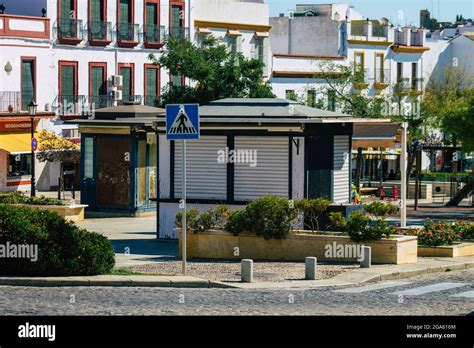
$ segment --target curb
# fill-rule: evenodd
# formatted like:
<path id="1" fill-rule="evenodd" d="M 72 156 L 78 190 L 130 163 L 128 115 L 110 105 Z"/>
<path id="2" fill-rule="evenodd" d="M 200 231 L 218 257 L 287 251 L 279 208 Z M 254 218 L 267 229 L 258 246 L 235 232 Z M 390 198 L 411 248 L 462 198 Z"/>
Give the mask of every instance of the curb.
<path id="1" fill-rule="evenodd" d="M 228 288 L 232 287 L 224 283 L 211 281 L 197 278 L 183 279 L 172 280 L 172 277 L 163 277 L 163 279 L 157 279 L 157 277 L 147 276 L 142 276 L 142 279 L 132 278 L 122 276 L 116 279 L 109 277 L 105 280 L 103 276 L 92 276 L 90 277 L 47 277 L 37 278 L 15 277 L 0 277 L 0 286 L 22 286 L 45 287 L 72 287 L 81 286 L 88 287 L 92 286 L 97 287 L 149 287 L 172 288 Z"/>

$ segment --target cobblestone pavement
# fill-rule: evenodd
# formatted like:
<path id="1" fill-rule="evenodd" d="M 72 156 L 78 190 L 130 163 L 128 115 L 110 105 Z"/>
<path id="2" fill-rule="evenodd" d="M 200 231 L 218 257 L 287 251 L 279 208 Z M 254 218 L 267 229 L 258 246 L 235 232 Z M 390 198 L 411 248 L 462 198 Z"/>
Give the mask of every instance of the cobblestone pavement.
<path id="1" fill-rule="evenodd" d="M 55 288 L 11 287 L 0 287 L 0 315 L 465 315 L 474 312 L 474 269 L 439 273 L 404 279 L 397 282 L 384 282 L 369 285 L 365 288 L 358 287 L 349 287 L 342 292 L 337 292 L 338 288 L 324 288 L 308 290 L 250 290 L 228 289 L 183 289 L 149 288 L 95 288 L 77 287 Z M 411 288 L 412 292 L 402 292 Z M 76 303 L 70 303 L 73 298 Z"/>
<path id="2" fill-rule="evenodd" d="M 241 261 L 235 261 L 209 260 L 203 259 L 193 259 L 188 260 L 187 275 L 212 280 L 228 282 L 233 282 L 240 281 L 241 275 Z M 305 262 L 270 262 L 256 261 L 254 264 L 254 279 L 258 282 L 281 282 L 291 280 L 304 280 L 305 270 Z M 181 274 L 182 264 L 181 260 L 151 263 L 143 265 L 130 267 L 125 267 L 129 270 L 146 274 L 157 275 L 177 275 Z M 323 262 L 319 262 L 318 267 L 317 280 L 332 278 L 333 277 L 344 272 L 360 268 L 359 264 L 342 264 Z"/>

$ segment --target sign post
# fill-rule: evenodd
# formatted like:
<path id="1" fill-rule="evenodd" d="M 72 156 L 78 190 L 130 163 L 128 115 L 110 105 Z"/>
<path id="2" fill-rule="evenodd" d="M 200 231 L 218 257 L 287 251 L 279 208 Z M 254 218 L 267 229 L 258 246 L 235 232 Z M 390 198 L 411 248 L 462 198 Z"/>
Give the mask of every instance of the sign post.
<path id="1" fill-rule="evenodd" d="M 186 254 L 187 248 L 186 244 L 187 230 L 187 222 L 186 217 L 187 213 L 186 200 L 186 139 L 200 139 L 200 133 L 199 104 L 175 104 L 171 105 L 166 105 L 166 120 L 167 140 L 182 140 L 182 158 L 183 162 L 182 166 L 182 199 L 179 206 L 183 208 L 182 221 L 182 229 L 181 233 L 182 243 L 182 271 L 183 275 L 186 275 Z"/>

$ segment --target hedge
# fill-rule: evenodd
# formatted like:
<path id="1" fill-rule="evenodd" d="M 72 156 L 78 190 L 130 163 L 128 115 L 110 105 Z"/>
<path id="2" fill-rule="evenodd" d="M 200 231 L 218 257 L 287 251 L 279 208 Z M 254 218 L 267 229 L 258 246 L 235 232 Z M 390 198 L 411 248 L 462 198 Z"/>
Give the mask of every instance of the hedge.
<path id="1" fill-rule="evenodd" d="M 0 275 L 29 276 L 80 276 L 106 274 L 111 272 L 115 263 L 113 247 L 110 241 L 104 236 L 81 229 L 71 222 L 66 221 L 56 213 L 45 210 L 32 209 L 28 207 L 21 207 L 4 204 L 0 204 L 0 245 L 37 245 L 38 251 L 38 258 L 36 262 L 23 258 L 12 258 L 0 257 Z"/>

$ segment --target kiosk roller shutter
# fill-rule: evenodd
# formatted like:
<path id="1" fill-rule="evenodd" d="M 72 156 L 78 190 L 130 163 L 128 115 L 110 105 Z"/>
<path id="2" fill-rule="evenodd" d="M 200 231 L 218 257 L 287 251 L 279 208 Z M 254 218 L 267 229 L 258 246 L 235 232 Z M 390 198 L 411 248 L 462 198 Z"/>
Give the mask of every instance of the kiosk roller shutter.
<path id="1" fill-rule="evenodd" d="M 350 146 L 349 142 L 350 140 L 348 135 L 335 135 L 334 138 L 334 161 L 333 184 L 334 191 L 333 198 L 333 202 L 345 202 L 349 201 L 349 176 Z"/>
<path id="2" fill-rule="evenodd" d="M 235 150 L 257 150 L 257 166 L 251 167 L 249 163 L 235 163 L 234 184 L 234 198 L 238 201 L 246 201 L 253 200 L 264 195 L 273 195 L 288 198 L 289 186 L 289 141 L 288 137 L 277 137 L 269 136 L 265 137 L 235 136 Z"/>
<path id="3" fill-rule="evenodd" d="M 227 194 L 227 165 L 224 163 L 218 163 L 218 151 L 227 149 L 227 136 L 203 136 L 200 140 L 194 141 L 187 141 L 187 162 L 186 166 L 187 190 L 187 197 L 193 199 L 211 199 L 226 200 Z M 182 182 L 182 141 L 175 141 L 174 172 L 174 194 L 175 198 L 181 198 Z"/>

